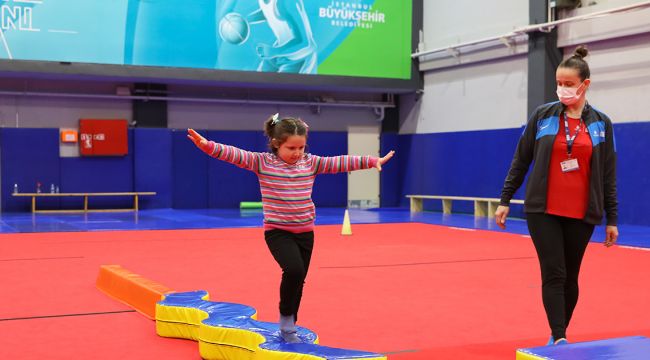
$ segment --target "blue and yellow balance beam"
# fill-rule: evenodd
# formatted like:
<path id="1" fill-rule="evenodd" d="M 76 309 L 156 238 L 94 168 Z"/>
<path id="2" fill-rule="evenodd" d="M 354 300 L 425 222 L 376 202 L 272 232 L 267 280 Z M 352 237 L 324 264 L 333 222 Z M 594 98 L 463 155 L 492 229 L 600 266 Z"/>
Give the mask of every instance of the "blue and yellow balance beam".
<path id="1" fill-rule="evenodd" d="M 516 350 L 516 360 L 625 360 L 641 360 L 650 359 L 650 339 L 642 336 L 628 337 L 586 342 L 576 343 L 554 346 L 545 346 L 533 348 Z"/>
<path id="2" fill-rule="evenodd" d="M 198 342 L 200 355 L 203 359 L 272 360 L 342 360 L 347 359 L 386 360 L 385 355 L 353 350 L 338 349 L 318 345 L 318 336 L 306 328 L 298 327 L 298 335 L 304 342 L 295 344 L 288 344 L 280 337 L 278 323 L 256 321 L 257 314 L 255 309 L 249 306 L 239 304 L 209 301 L 208 292 L 201 290 L 190 292 L 165 294 L 163 300 L 156 303 L 156 330 L 158 335 L 165 337 L 190 339 Z"/>

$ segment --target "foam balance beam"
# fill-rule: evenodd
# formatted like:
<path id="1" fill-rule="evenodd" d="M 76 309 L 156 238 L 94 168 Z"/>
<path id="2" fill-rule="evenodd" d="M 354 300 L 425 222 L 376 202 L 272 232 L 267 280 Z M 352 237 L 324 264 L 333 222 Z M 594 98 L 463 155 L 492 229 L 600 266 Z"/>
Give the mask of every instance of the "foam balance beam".
<path id="1" fill-rule="evenodd" d="M 159 336 L 196 340 L 199 344 L 199 351 L 202 359 L 215 360 L 231 359 L 244 360 L 264 359 L 269 360 L 345 360 L 349 359 L 386 360 L 385 355 L 361 351 L 340 349 L 317 345 L 318 341 L 317 335 L 309 329 L 298 327 L 296 332 L 303 342 L 295 344 L 286 343 L 279 334 L 279 327 L 277 323 L 256 321 L 256 309 L 245 305 L 210 301 L 207 291 L 198 291 L 167 294 L 156 306 L 156 330 Z"/>
<path id="2" fill-rule="evenodd" d="M 650 339 L 643 336 L 628 337 L 576 343 L 554 346 L 545 346 L 526 349 L 517 349 L 516 356 L 516 360 L 606 360 L 639 360 L 650 359 Z"/>
<path id="3" fill-rule="evenodd" d="M 162 299 L 164 294 L 172 292 L 172 290 L 163 285 L 127 270 L 118 265 L 101 265 L 96 284 L 97 288 L 109 296 L 133 308 L 151 320 L 155 320 L 156 303 Z"/>

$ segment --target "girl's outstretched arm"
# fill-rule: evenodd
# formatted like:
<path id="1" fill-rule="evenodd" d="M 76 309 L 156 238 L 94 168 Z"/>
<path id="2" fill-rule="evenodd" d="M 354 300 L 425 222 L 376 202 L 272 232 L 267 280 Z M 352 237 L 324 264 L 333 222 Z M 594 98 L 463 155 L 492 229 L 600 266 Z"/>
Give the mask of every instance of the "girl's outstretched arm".
<path id="1" fill-rule="evenodd" d="M 394 152 L 390 151 L 385 157 L 380 158 L 369 156 L 358 156 L 346 155 L 330 157 L 323 157 L 312 155 L 313 162 L 312 164 L 313 170 L 315 174 L 324 173 L 331 173 L 348 172 L 358 170 L 374 168 L 381 170 L 381 165 L 386 162 L 392 157 Z"/>
<path id="2" fill-rule="evenodd" d="M 243 150 L 236 147 L 209 141 L 199 134 L 194 130 L 190 128 L 188 131 L 187 137 L 201 150 L 210 156 L 230 163 L 242 168 L 257 172 L 263 155 L 262 153 L 252 152 Z"/>

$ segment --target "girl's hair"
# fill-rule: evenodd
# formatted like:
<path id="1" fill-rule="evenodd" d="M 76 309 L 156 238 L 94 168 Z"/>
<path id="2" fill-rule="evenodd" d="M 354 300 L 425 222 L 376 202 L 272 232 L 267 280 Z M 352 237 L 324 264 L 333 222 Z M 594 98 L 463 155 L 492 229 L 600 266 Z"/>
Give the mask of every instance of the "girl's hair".
<path id="1" fill-rule="evenodd" d="M 275 138 L 277 147 L 278 146 L 285 142 L 290 135 L 305 136 L 306 139 L 308 135 L 308 126 L 301 118 L 287 117 L 280 117 L 277 113 L 267 119 L 264 124 L 264 131 L 269 140 L 268 146 L 273 153 L 277 153 L 277 149 L 272 142 Z"/>
<path id="2" fill-rule="evenodd" d="M 590 78 L 590 71 L 589 66 L 584 59 L 588 54 L 588 50 L 585 45 L 581 45 L 577 47 L 572 56 L 564 60 L 560 63 L 558 67 L 569 68 L 577 70 L 581 81 Z"/>

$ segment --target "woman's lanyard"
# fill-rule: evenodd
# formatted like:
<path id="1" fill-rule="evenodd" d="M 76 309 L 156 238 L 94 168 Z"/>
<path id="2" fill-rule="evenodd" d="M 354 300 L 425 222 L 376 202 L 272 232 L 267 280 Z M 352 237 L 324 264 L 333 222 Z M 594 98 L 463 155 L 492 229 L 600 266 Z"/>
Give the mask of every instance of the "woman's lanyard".
<path id="1" fill-rule="evenodd" d="M 569 126 L 568 121 L 568 117 L 565 112 L 563 115 L 564 117 L 565 130 L 567 146 L 567 152 L 568 158 L 560 163 L 563 174 L 574 171 L 579 170 L 579 164 L 577 158 L 571 158 L 572 147 L 576 138 L 580 131 L 582 122 L 582 118 L 580 118 L 579 122 L 576 128 L 573 136 L 570 136 Z"/>
<path id="2" fill-rule="evenodd" d="M 567 154 L 570 159 L 571 157 L 572 151 L 572 147 L 576 138 L 580 131 L 582 123 L 582 118 L 579 119 L 579 123 L 576 127 L 575 132 L 573 136 L 570 136 L 568 117 L 566 113 L 563 114 L 564 119 L 565 129 L 567 148 Z"/>

